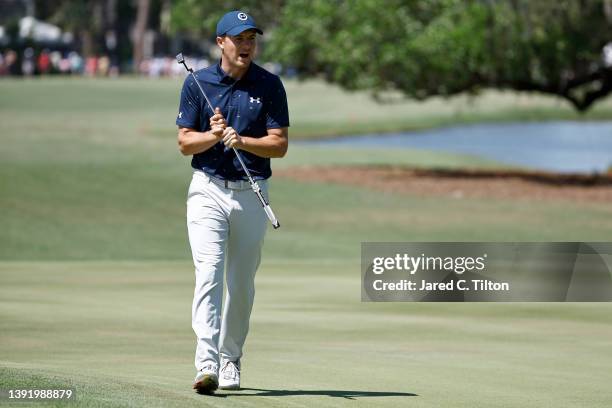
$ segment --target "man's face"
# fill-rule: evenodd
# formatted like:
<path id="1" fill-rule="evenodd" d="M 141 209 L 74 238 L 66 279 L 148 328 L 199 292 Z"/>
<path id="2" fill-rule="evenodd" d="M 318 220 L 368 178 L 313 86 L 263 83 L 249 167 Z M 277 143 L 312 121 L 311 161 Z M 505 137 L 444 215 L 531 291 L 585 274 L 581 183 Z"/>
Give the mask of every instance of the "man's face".
<path id="1" fill-rule="evenodd" d="M 235 36 L 231 36 L 227 35 L 222 37 L 217 37 L 217 43 L 221 48 L 224 61 L 237 68 L 246 68 L 253 59 L 256 48 L 256 32 L 252 28 L 251 30 L 247 30 Z"/>

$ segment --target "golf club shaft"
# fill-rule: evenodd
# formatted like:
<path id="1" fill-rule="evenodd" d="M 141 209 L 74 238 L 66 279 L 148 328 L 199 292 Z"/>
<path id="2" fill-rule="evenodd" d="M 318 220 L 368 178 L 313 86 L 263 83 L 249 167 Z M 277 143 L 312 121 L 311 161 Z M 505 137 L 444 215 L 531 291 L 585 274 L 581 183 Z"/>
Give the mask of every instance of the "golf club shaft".
<path id="1" fill-rule="evenodd" d="M 232 148 L 244 171 L 247 177 L 252 189 L 258 198 L 265 212 L 275 229 L 279 228 L 280 224 L 273 212 L 272 209 L 261 192 L 261 189 L 257 182 L 253 179 L 241 155 L 236 148 L 232 147 Z M 194 74 L 193 69 L 188 67 L 181 54 L 177 55 L 177 60 L 179 64 L 183 64 L 191 76 L 205 99 L 208 106 L 212 112 L 213 116 L 215 114 L 215 110 L 203 89 Z"/>

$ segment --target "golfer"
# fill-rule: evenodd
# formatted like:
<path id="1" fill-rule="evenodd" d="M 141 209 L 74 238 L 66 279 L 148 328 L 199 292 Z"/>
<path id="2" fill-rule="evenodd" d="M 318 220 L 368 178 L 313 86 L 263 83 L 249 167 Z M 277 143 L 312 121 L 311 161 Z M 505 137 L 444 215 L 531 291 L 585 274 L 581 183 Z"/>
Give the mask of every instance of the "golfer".
<path id="1" fill-rule="evenodd" d="M 215 114 L 210 111 L 192 76 L 187 76 L 182 89 L 177 120 L 179 149 L 183 155 L 192 155 L 193 175 L 187 197 L 187 222 L 189 239 L 195 270 L 195 287 L 192 311 L 192 326 L 197 338 L 195 361 L 197 372 L 193 386 L 199 393 L 212 393 L 219 387 L 223 389 L 240 389 L 241 360 L 254 298 L 254 278 L 258 267 L 268 219 L 257 197 L 253 192 L 231 147 L 241 150 L 246 166 L 267 197 L 268 179 L 271 175 L 270 158 L 283 157 L 288 149 L 288 109 L 285 90 L 279 78 L 253 63 L 257 42 L 256 35 L 262 33 L 251 16 L 241 11 L 231 11 L 223 16 L 217 24 L 216 41 L 222 55 L 218 64 L 195 72 L 195 77 L 215 108 Z M 225 302 L 222 309 L 224 273 L 227 286 Z"/>

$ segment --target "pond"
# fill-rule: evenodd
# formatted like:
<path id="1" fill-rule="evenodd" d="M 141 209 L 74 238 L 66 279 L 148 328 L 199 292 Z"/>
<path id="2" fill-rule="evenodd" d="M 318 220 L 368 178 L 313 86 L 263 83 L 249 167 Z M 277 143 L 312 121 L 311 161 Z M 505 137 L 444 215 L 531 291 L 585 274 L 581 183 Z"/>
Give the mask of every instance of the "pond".
<path id="1" fill-rule="evenodd" d="M 514 123 L 504 123 L 465 125 L 421 131 L 384 134 L 349 136 L 305 142 L 309 145 L 324 145 L 365 148 L 399 148 L 422 149 L 474 155 L 512 165 L 535 169 L 569 173 L 581 173 L 604 172 L 612 165 L 612 122 L 551 121 L 553 122 Z"/>

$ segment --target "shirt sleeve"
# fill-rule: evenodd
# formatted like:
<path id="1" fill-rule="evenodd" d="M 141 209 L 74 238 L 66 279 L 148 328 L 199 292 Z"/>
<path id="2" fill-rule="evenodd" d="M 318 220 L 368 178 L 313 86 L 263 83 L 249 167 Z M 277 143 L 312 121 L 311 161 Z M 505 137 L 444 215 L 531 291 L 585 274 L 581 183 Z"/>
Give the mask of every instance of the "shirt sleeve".
<path id="1" fill-rule="evenodd" d="M 196 84 L 190 74 L 185 80 L 181 92 L 178 115 L 176 121 L 176 125 L 199 130 L 200 122 L 200 98 L 197 93 Z"/>
<path id="2" fill-rule="evenodd" d="M 271 87 L 271 92 L 268 98 L 268 103 L 266 115 L 266 126 L 268 129 L 288 127 L 289 125 L 289 119 L 288 106 L 286 92 L 280 78 L 275 77 L 276 82 L 275 86 Z"/>

